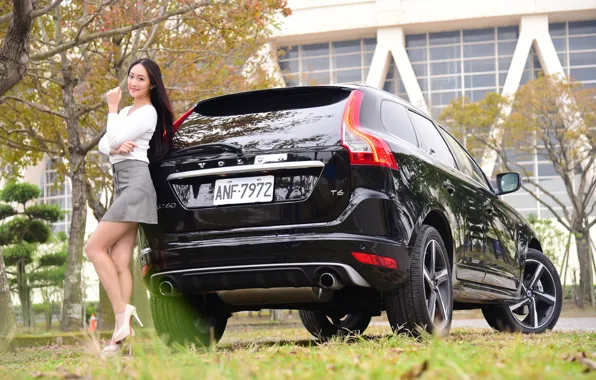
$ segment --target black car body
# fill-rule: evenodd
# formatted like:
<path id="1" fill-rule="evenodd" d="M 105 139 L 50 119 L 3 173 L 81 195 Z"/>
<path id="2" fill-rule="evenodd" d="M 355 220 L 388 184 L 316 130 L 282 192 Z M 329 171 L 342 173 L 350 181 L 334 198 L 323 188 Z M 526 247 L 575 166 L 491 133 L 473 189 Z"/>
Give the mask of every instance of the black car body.
<path id="1" fill-rule="evenodd" d="M 539 308 L 526 295 L 533 274 L 525 270 L 528 251 L 542 252 L 539 240 L 523 217 L 496 195 L 519 189 L 519 176 L 512 172 L 498 177 L 499 186 L 513 180 L 512 188 L 495 190 L 475 161 L 450 134 L 410 104 L 389 93 L 366 86 L 316 86 L 265 90 L 228 95 L 202 101 L 177 122 L 172 152 L 150 170 L 158 197 L 159 225 L 143 225 L 142 258 L 144 281 L 152 296 L 157 330 L 171 335 L 174 342 L 199 337 L 199 330 L 172 331 L 172 323 L 165 314 L 165 309 L 185 310 L 189 326 L 200 320 L 219 337 L 231 313 L 242 310 L 299 308 L 304 323 L 311 333 L 326 336 L 347 329 L 365 328 L 370 318 L 386 310 L 395 329 L 400 321 L 408 326 L 425 325 L 429 331 L 449 328 L 453 308 L 483 308 L 485 314 L 500 315 L 517 303 L 525 302 L 517 312 L 519 320 L 537 331 L 555 324 L 558 315 L 556 302 Z M 553 296 L 560 297 L 557 272 L 550 268 Z M 534 314 L 545 312 L 552 317 L 540 326 Z M 415 316 L 425 309 L 426 318 Z"/>

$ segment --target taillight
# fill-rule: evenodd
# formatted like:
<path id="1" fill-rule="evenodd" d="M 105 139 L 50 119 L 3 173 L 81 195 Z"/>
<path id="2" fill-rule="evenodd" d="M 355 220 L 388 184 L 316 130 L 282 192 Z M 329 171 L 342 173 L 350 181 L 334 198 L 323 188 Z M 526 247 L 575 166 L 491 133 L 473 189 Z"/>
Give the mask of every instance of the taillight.
<path id="1" fill-rule="evenodd" d="M 397 263 L 395 259 L 388 257 L 371 254 L 369 254 L 358 252 L 353 252 L 352 255 L 360 262 L 366 264 L 393 269 L 398 269 Z"/>
<path id="2" fill-rule="evenodd" d="M 183 122 L 194 112 L 194 106 L 193 108 L 189 110 L 173 123 L 173 132 L 175 133 Z"/>
<path id="3" fill-rule="evenodd" d="M 371 134 L 362 128 L 360 124 L 360 111 L 363 95 L 363 91 L 355 90 L 350 93 L 344 112 L 342 123 L 342 144 L 350 153 L 350 163 L 354 165 L 369 165 L 387 167 L 397 170 L 398 168 L 394 155 L 387 143 L 383 140 Z"/>

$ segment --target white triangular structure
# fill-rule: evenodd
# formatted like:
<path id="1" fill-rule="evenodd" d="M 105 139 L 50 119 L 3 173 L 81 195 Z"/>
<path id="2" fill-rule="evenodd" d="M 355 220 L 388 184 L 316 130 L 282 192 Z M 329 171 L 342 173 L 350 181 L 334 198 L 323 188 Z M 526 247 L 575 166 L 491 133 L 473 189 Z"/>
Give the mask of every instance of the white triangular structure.
<path id="1" fill-rule="evenodd" d="M 377 32 L 377 43 L 366 82 L 367 85 L 382 88 L 385 82 L 390 61 L 391 55 L 395 61 L 400 77 L 403 83 L 410 102 L 425 113 L 429 114 L 428 108 L 405 48 L 405 35 L 402 27 L 391 27 L 387 28 L 380 28 Z"/>
<path id="2" fill-rule="evenodd" d="M 508 97 L 513 96 L 520 86 L 521 79 L 533 42 L 535 45 L 535 49 L 543 70 L 548 75 L 559 75 L 564 76 L 564 72 L 553 43 L 549 33 L 549 28 L 548 17 L 544 15 L 523 16 L 520 25 L 520 33 L 509 70 L 504 85 L 501 95 Z M 481 169 L 490 177 L 494 171 L 498 154 L 490 148 L 486 148 L 481 161 Z M 491 131 L 490 138 L 493 141 L 500 141 L 502 135 L 502 131 L 500 127 L 501 119 Z M 511 111 L 511 107 L 506 107 L 502 112 L 501 117 L 502 119 L 508 116 Z"/>

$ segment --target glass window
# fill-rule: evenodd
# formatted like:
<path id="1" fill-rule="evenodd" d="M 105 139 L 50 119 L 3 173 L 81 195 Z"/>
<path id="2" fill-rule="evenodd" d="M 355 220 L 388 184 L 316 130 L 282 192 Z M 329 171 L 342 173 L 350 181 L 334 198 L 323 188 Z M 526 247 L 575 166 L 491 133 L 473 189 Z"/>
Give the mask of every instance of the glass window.
<path id="1" fill-rule="evenodd" d="M 569 37 L 569 50 L 591 50 L 596 49 L 596 37 L 592 36 L 585 36 L 581 37 Z"/>
<path id="2" fill-rule="evenodd" d="M 299 71 L 299 64 L 298 60 L 294 60 L 290 61 L 279 61 L 279 66 L 282 71 L 297 72 Z"/>
<path id="3" fill-rule="evenodd" d="M 586 34 L 596 34 L 596 20 L 591 20 L 589 21 L 569 22 L 569 35 Z"/>
<path id="4" fill-rule="evenodd" d="M 332 45 L 333 53 L 335 54 L 352 53 L 360 53 L 361 48 L 360 44 L 361 40 L 352 40 L 350 41 L 343 41 L 333 42 Z"/>
<path id="5" fill-rule="evenodd" d="M 299 51 L 298 47 L 293 47 L 290 46 L 286 47 L 280 47 L 279 51 L 282 55 L 281 54 L 280 59 L 297 59 L 299 56 L 298 49 Z"/>
<path id="6" fill-rule="evenodd" d="M 482 59 L 478 60 L 464 60 L 464 73 L 483 72 L 496 71 L 495 64 L 495 59 Z"/>
<path id="7" fill-rule="evenodd" d="M 456 139 L 449 134 L 442 130 L 441 131 L 453 154 L 457 162 L 459 168 L 463 173 L 479 182 L 481 184 L 488 188 L 485 178 L 482 173 L 473 160 L 467 153 L 463 147 L 458 143 Z"/>
<path id="8" fill-rule="evenodd" d="M 552 38 L 553 37 L 560 36 L 564 36 L 565 34 L 565 23 L 556 23 L 554 24 L 549 24 L 549 32 Z"/>
<path id="9" fill-rule="evenodd" d="M 461 54 L 460 48 L 459 44 L 454 46 L 436 47 L 430 48 L 430 59 L 434 61 L 443 60 L 455 59 L 460 58 Z"/>
<path id="10" fill-rule="evenodd" d="M 361 54 L 359 53 L 357 54 L 352 54 L 346 55 L 334 56 L 332 60 L 333 68 L 336 69 L 346 68 L 359 67 L 361 66 Z"/>
<path id="11" fill-rule="evenodd" d="M 426 48 L 421 48 L 423 49 L 408 49 L 407 52 L 411 62 L 418 62 L 425 61 L 426 59 Z"/>
<path id="12" fill-rule="evenodd" d="M 381 104 L 381 114 L 382 122 L 385 127 L 390 133 L 407 141 L 415 146 L 419 146 L 412 123 L 408 116 L 406 108 L 399 104 L 391 101 L 383 100 Z"/>
<path id="13" fill-rule="evenodd" d="M 463 42 L 474 42 L 491 41 L 495 39 L 495 28 L 486 28 L 488 29 L 465 30 L 463 32 Z"/>
<path id="14" fill-rule="evenodd" d="M 329 58 L 327 57 L 321 57 L 323 58 L 302 59 L 303 70 L 308 71 L 329 70 Z"/>
<path id="15" fill-rule="evenodd" d="M 425 63 L 421 64 L 412 64 L 413 69 L 417 77 L 426 76 L 427 68 L 427 64 Z"/>
<path id="16" fill-rule="evenodd" d="M 460 31 L 454 31 L 450 32 L 430 33 L 429 36 L 429 44 L 432 46 L 438 45 L 455 44 L 460 42 Z"/>
<path id="17" fill-rule="evenodd" d="M 461 70 L 460 67 L 460 61 L 452 61 L 450 62 L 442 62 L 432 63 L 430 68 L 431 72 L 431 75 L 440 75 L 459 74 Z"/>
<path id="18" fill-rule="evenodd" d="M 465 87 L 468 88 L 491 87 L 495 86 L 496 79 L 495 74 L 484 74 L 482 75 L 466 75 L 464 78 Z"/>
<path id="19" fill-rule="evenodd" d="M 369 38 L 367 39 L 363 39 L 363 45 L 364 51 L 374 51 L 377 43 L 376 38 Z"/>
<path id="20" fill-rule="evenodd" d="M 580 81 L 590 81 L 596 79 L 596 66 L 589 68 L 571 68 L 570 75 L 573 79 Z"/>
<path id="21" fill-rule="evenodd" d="M 511 26 L 509 27 L 499 27 L 497 30 L 497 35 L 499 40 L 517 40 L 519 33 L 519 27 L 517 26 Z"/>
<path id="22" fill-rule="evenodd" d="M 592 65 L 596 65 L 596 51 L 591 51 L 593 52 L 571 53 L 570 54 L 570 65 L 575 66 Z M 596 79 L 596 78 L 592 78 L 592 79 Z"/>
<path id="23" fill-rule="evenodd" d="M 461 88 L 461 76 L 452 76 L 450 77 L 431 78 L 431 87 L 433 91 L 442 90 L 456 90 Z"/>
<path id="24" fill-rule="evenodd" d="M 304 84 L 313 85 L 329 84 L 330 80 L 329 71 L 324 71 L 326 72 L 312 73 L 305 73 L 305 79 L 303 80 Z"/>
<path id="25" fill-rule="evenodd" d="M 426 34 L 418 34 L 416 35 L 407 35 L 405 39 L 405 42 L 406 48 L 417 47 L 425 47 L 426 45 Z"/>
<path id="26" fill-rule="evenodd" d="M 319 43 L 321 44 L 302 45 L 302 55 L 305 57 L 320 56 L 325 55 L 329 55 L 329 43 Z"/>
<path id="27" fill-rule="evenodd" d="M 362 74 L 360 69 L 356 69 L 358 70 L 348 70 L 336 71 L 334 74 L 334 83 L 341 83 L 358 82 L 362 82 L 362 77 L 361 79 Z"/>
<path id="28" fill-rule="evenodd" d="M 517 44 L 517 41 L 507 41 L 505 42 L 499 42 L 498 45 L 498 52 L 499 56 L 509 55 L 513 55 Z"/>
<path id="29" fill-rule="evenodd" d="M 424 143 L 424 148 L 427 152 L 447 165 L 455 168 L 455 162 L 446 144 L 438 130 L 430 120 L 416 113 L 410 111 L 409 114 L 419 135 L 424 136 L 423 145 Z"/>
<path id="30" fill-rule="evenodd" d="M 460 91 L 455 91 L 453 92 L 448 92 L 432 93 L 431 100 L 432 100 L 432 104 L 433 106 L 444 105 L 449 105 L 452 100 L 461 96 L 462 95 Z"/>
<path id="31" fill-rule="evenodd" d="M 481 89 L 483 90 L 466 91 L 465 94 L 471 101 L 475 102 L 483 99 L 488 93 L 496 91 L 493 89 Z"/>
<path id="32" fill-rule="evenodd" d="M 465 58 L 488 57 L 495 56 L 495 43 L 484 43 L 482 44 L 464 45 L 463 48 L 464 54 L 463 52 Z"/>
<path id="33" fill-rule="evenodd" d="M 567 47 L 566 40 L 565 38 L 553 38 L 552 40 L 554 45 L 557 52 L 564 51 L 565 51 Z"/>

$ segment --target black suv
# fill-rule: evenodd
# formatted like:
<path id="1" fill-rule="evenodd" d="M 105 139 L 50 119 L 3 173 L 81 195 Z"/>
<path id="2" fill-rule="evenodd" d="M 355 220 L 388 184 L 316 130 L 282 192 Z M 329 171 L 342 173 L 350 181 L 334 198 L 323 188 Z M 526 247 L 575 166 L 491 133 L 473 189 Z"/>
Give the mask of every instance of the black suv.
<path id="1" fill-rule="evenodd" d="M 448 333 L 454 309 L 481 308 L 489 324 L 499 330 L 541 332 L 553 328 L 561 312 L 562 294 L 559 277 L 527 222 L 498 196 L 518 190 L 521 182 L 517 172 L 497 175 L 495 191 L 475 161 L 451 135 L 410 104 L 389 93 L 366 86 L 314 86 L 264 90 L 227 95 L 202 101 L 176 122 L 174 142 L 168 157 L 151 169 L 158 199 L 159 225 L 142 227 L 142 261 L 144 280 L 150 292 L 155 328 L 166 343 L 217 342 L 224 332 L 228 318 L 236 311 L 267 309 L 297 309 L 307 331 L 322 339 L 347 331 L 365 331 L 372 317 L 385 312 L 394 331 Z"/>

